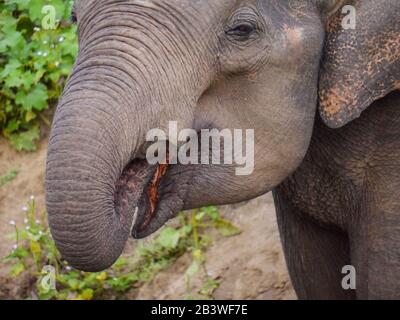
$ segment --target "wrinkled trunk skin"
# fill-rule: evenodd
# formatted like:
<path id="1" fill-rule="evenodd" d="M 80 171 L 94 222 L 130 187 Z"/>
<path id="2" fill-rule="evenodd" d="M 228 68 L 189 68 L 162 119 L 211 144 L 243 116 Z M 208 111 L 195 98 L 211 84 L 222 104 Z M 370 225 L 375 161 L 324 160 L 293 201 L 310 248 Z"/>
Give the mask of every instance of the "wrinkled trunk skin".
<path id="1" fill-rule="evenodd" d="M 159 116 L 152 111 L 157 90 L 143 90 L 142 83 L 132 82 L 132 87 L 126 87 L 126 77 L 107 67 L 96 67 L 95 73 L 87 67 L 92 63 L 89 58 L 83 63 L 78 62 L 72 77 L 69 81 L 56 112 L 49 142 L 46 178 L 46 200 L 50 227 L 57 246 L 63 257 L 74 267 L 80 270 L 95 272 L 106 269 L 115 262 L 122 252 L 133 225 L 133 220 L 140 197 L 150 180 L 153 172 L 146 161 L 136 159 L 143 158 L 146 133 L 160 122 Z M 134 176 L 129 177 L 133 159 L 137 163 L 133 169 Z M 191 119 L 183 123 L 188 125 Z M 150 92 L 151 96 L 142 92 Z"/>
<path id="2" fill-rule="evenodd" d="M 201 78 L 203 73 L 197 72 L 196 78 L 187 71 L 196 60 L 196 56 L 181 53 L 185 48 L 174 47 L 176 55 L 167 54 L 168 44 L 162 28 L 143 30 L 126 28 L 100 16 L 80 28 L 80 52 L 74 69 L 65 89 L 56 112 L 49 142 L 46 178 L 46 200 L 51 232 L 62 255 L 72 266 L 80 270 L 91 271 L 104 270 L 113 264 L 120 255 L 133 226 L 133 218 L 140 198 L 150 178 L 152 168 L 140 165 L 133 168 L 134 176 L 129 172 L 133 160 L 143 159 L 146 145 L 146 134 L 153 128 L 166 129 L 170 119 L 178 122 L 179 127 L 187 128 L 192 126 L 194 114 L 192 105 L 200 94 L 208 84 L 209 76 Z M 122 34 L 126 37 L 116 39 L 113 34 Z M 161 216 L 160 220 L 165 221 L 171 217 Z M 194 61 L 180 57 L 192 56 Z M 145 51 L 143 43 L 148 43 Z M 120 17 L 118 22 L 123 25 Z"/>
<path id="3" fill-rule="evenodd" d="M 127 6 L 120 2 L 121 10 L 130 10 L 130 15 L 121 15 L 115 2 L 88 2 L 76 2 L 79 12 L 98 12 L 94 16 L 87 14 L 78 24 L 79 46 L 80 50 L 75 66 L 56 111 L 49 143 L 46 177 L 46 201 L 50 227 L 57 246 L 63 257 L 75 268 L 86 271 L 96 271 L 103 270 L 112 265 L 120 255 L 133 226 L 133 219 L 139 199 L 148 183 L 152 168 L 138 167 L 128 172 L 133 160 L 144 159 L 145 142 L 147 132 L 155 127 L 165 131 L 169 120 L 177 121 L 180 128 L 188 128 L 192 126 L 194 118 L 193 104 L 208 85 L 212 74 L 197 71 L 195 75 L 189 72 L 200 60 L 207 69 L 205 42 L 196 42 L 196 53 L 189 53 L 191 46 L 182 45 L 185 34 L 177 26 L 161 27 L 155 22 L 154 15 L 166 18 L 152 6 L 145 3 L 131 4 Z M 164 221 L 170 217 L 158 217 Z"/>
<path id="4" fill-rule="evenodd" d="M 112 264 L 121 254 L 128 236 L 133 217 L 133 213 L 116 214 L 113 196 L 115 190 L 115 184 L 125 166 L 129 162 L 137 144 L 137 136 L 134 128 L 129 128 L 127 122 L 133 117 L 123 111 L 123 102 L 116 103 L 117 97 L 112 97 L 89 88 L 75 93 L 73 89 L 65 94 L 56 113 L 49 144 L 46 179 L 47 207 L 52 234 L 63 257 L 73 266 L 82 270 L 95 271 L 104 269 Z"/>
<path id="5" fill-rule="evenodd" d="M 343 15 L 339 13 L 329 24 L 324 60 L 322 64 L 320 84 L 320 95 L 321 115 L 324 121 L 331 127 L 335 128 L 340 127 L 359 117 L 361 113 L 376 100 L 385 96 L 389 93 L 400 88 L 400 21 L 399 17 L 400 1 L 396 0 L 379 1 L 371 0 L 363 0 L 361 1 L 346 1 L 355 5 L 356 11 L 356 30 L 345 30 L 342 26 Z"/>

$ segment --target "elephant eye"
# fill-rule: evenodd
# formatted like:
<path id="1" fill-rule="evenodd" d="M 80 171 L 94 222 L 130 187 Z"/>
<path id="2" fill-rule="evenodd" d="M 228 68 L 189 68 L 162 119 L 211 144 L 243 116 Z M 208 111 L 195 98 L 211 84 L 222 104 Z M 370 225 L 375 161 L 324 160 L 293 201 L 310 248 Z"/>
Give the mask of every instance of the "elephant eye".
<path id="1" fill-rule="evenodd" d="M 241 22 L 226 31 L 226 35 L 229 36 L 234 37 L 238 40 L 244 41 L 249 39 L 257 30 L 257 26 L 254 24 L 250 22 Z"/>

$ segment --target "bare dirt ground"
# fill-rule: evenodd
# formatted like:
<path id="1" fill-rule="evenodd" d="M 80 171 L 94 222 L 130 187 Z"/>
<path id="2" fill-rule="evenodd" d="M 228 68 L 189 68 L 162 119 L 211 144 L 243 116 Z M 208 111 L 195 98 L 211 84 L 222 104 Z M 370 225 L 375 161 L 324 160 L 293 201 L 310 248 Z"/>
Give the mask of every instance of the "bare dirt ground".
<path id="1" fill-rule="evenodd" d="M 206 252 L 207 270 L 212 277 L 217 279 L 222 283 L 213 296 L 218 299 L 297 299 L 291 286 L 285 265 L 276 224 L 275 211 L 271 195 L 266 195 L 247 203 L 238 205 L 221 207 L 220 210 L 224 217 L 229 219 L 242 230 L 241 234 L 235 237 L 227 238 L 216 236 L 212 246 Z M 37 152 L 33 153 L 18 153 L 11 148 L 5 140 L 0 138 L 0 177 L 11 170 L 18 170 L 18 175 L 13 181 L 0 188 L 0 257 L 3 257 L 10 252 L 13 242 L 9 235 L 13 230 L 9 223 L 11 219 L 21 223 L 24 217 L 21 207 L 26 204 L 30 196 L 34 194 L 39 209 L 44 211 L 44 173 L 46 157 L 46 140 L 41 143 Z M 189 256 L 183 256 L 171 267 L 161 272 L 149 283 L 143 286 L 133 298 L 140 299 L 182 299 L 187 294 L 187 285 L 185 281 L 184 273 L 190 262 Z M 14 280 L 10 279 L 4 267 L 0 265 L 0 287 L 5 283 L 13 285 Z M 15 286 L 20 285 L 15 280 Z M 133 239 L 130 245 L 134 245 Z"/>

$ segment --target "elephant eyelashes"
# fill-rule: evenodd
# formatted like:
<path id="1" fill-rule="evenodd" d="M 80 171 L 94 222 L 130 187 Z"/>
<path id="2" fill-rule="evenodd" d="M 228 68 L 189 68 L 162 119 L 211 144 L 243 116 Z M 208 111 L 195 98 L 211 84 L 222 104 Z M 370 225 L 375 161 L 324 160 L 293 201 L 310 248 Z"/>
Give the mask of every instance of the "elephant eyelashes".
<path id="1" fill-rule="evenodd" d="M 241 42 L 249 40 L 257 31 L 257 27 L 256 25 L 251 23 L 252 22 L 244 22 L 237 25 L 230 29 L 225 32 L 227 36 L 232 38 L 237 41 L 241 41 Z"/>
<path id="2" fill-rule="evenodd" d="M 234 36 L 240 38 L 240 37 L 245 38 L 247 38 L 251 36 L 256 30 L 256 26 L 250 23 L 242 23 L 227 31 L 226 34 L 230 36 Z"/>
<path id="3" fill-rule="evenodd" d="M 225 33 L 226 37 L 230 40 L 234 42 L 242 42 L 240 43 L 248 42 L 255 39 L 261 30 L 260 20 L 262 19 L 257 12 L 255 8 L 246 7 L 242 7 L 235 12 L 229 19 L 229 21 L 226 26 Z"/>

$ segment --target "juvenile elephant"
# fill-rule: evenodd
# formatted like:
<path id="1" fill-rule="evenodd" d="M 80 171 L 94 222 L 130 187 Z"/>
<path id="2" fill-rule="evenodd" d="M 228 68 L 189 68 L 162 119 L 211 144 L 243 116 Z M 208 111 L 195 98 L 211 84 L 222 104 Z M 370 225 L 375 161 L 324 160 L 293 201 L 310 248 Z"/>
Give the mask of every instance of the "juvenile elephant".
<path id="1" fill-rule="evenodd" d="M 64 258 L 77 269 L 95 272 L 109 267 L 120 256 L 130 232 L 136 239 L 148 236 L 183 209 L 239 202 L 264 194 L 274 188 L 281 234 L 290 273 L 299 298 L 354 298 L 356 293 L 341 289 L 341 268 L 352 263 L 358 269 L 357 297 L 397 297 L 396 285 L 400 285 L 398 273 L 399 252 L 395 245 L 400 235 L 396 228 L 398 157 L 400 151 L 396 121 L 396 94 L 368 109 L 363 117 L 338 130 L 329 129 L 322 121 L 332 126 L 341 126 L 367 107 L 349 98 L 352 94 L 363 99 L 365 92 L 381 92 L 370 96 L 370 102 L 395 89 L 387 84 L 398 63 L 387 59 L 385 48 L 393 43 L 398 51 L 398 24 L 395 13 L 400 7 L 397 0 L 382 1 L 385 5 L 363 1 L 356 5 L 363 20 L 372 15 L 372 6 L 379 6 L 390 21 L 358 22 L 364 34 L 339 29 L 339 17 L 329 24 L 326 57 L 322 66 L 321 91 L 322 120 L 317 114 L 318 79 L 325 38 L 325 23 L 343 2 L 332 0 L 218 0 L 156 0 L 76 0 L 73 14 L 78 24 L 80 49 L 76 64 L 57 109 L 49 142 L 46 178 L 46 195 L 50 226 L 56 243 Z M 255 129 L 255 168 L 252 174 L 244 178 L 235 174 L 236 165 L 151 165 L 145 160 L 147 132 L 155 127 L 167 131 L 168 121 L 177 121 L 179 128 L 206 129 Z M 343 47 L 350 51 L 349 57 L 357 58 L 358 64 L 347 63 L 341 56 Z M 377 48 L 371 44 L 371 38 L 388 34 L 385 42 Z M 360 51 L 373 57 L 365 70 Z M 351 64 L 360 74 L 351 82 Z M 335 87 L 342 76 L 347 82 L 345 86 Z M 386 25 L 394 26 L 389 38 Z"/>

